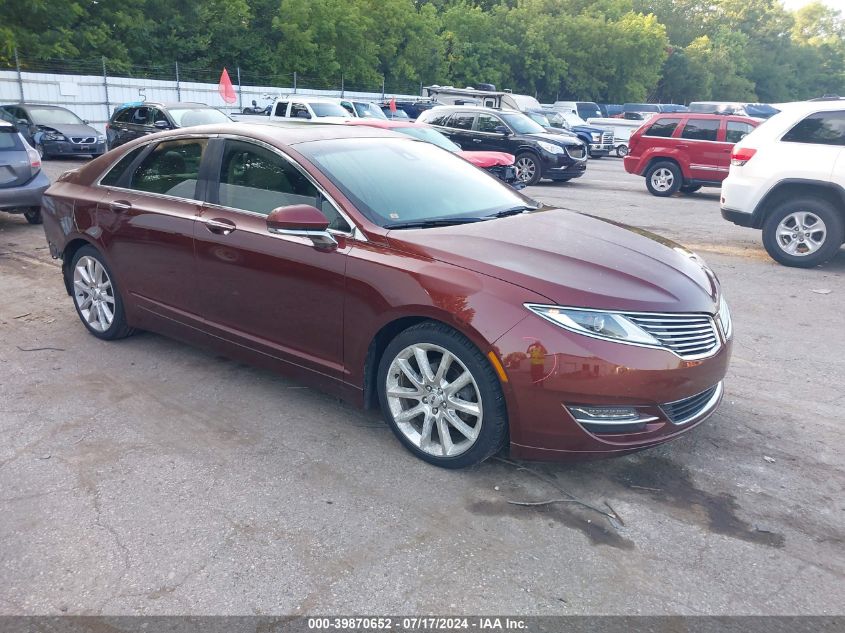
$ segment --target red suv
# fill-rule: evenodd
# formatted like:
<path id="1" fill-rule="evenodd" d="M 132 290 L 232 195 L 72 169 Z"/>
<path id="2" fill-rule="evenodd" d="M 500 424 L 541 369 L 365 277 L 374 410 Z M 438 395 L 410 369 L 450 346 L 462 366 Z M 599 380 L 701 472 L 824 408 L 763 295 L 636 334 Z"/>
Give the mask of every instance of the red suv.
<path id="1" fill-rule="evenodd" d="M 760 124 L 757 120 L 741 116 L 730 116 L 687 113 L 678 113 L 653 117 L 630 136 L 629 153 L 624 159 L 624 166 L 627 172 L 645 177 L 648 190 L 655 196 L 667 197 L 677 192 L 692 193 L 704 186 L 719 186 L 728 175 L 732 146 Z"/>

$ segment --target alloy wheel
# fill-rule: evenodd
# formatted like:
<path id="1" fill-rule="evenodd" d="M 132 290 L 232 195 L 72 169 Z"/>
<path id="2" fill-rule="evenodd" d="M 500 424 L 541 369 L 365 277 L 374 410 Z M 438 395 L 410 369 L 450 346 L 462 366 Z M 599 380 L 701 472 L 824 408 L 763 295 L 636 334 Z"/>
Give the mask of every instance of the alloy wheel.
<path id="1" fill-rule="evenodd" d="M 472 374 L 458 357 L 441 346 L 430 344 L 415 344 L 407 347 L 396 355 L 388 370 L 386 380 L 386 396 L 391 415 L 400 431 L 412 444 L 424 452 L 437 457 L 453 457 L 468 451 L 475 443 L 482 429 L 483 411 L 480 390 Z"/>
<path id="2" fill-rule="evenodd" d="M 110 328 L 114 320 L 115 312 L 115 301 L 114 290 L 108 274 L 102 264 L 94 258 L 89 256 L 84 256 L 79 259 L 74 269 L 73 276 L 73 291 L 74 299 L 81 315 L 87 324 L 93 329 L 99 332 L 104 332 Z"/>
<path id="3" fill-rule="evenodd" d="M 526 183 L 530 182 L 534 178 L 536 171 L 536 164 L 531 158 L 524 157 L 517 160 L 515 164 L 517 175 L 517 177 L 521 182 Z"/>
<path id="4" fill-rule="evenodd" d="M 794 256 L 805 256 L 815 253 L 824 243 L 827 236 L 827 228 L 823 220 L 813 213 L 804 211 L 797 211 L 787 215 L 778 225 L 776 233 L 778 246 L 785 252 Z"/>
<path id="5" fill-rule="evenodd" d="M 651 176 L 651 184 L 654 189 L 660 192 L 664 192 L 669 190 L 672 188 L 674 181 L 674 174 L 668 168 L 662 167 L 654 171 Z"/>

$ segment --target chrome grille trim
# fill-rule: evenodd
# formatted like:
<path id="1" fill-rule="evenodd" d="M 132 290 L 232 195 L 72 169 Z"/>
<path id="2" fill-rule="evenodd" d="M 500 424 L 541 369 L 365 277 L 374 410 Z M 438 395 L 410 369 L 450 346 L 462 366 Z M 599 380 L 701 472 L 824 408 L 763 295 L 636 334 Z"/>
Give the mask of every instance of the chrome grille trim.
<path id="1" fill-rule="evenodd" d="M 675 313 L 677 314 L 646 314 L 624 313 L 625 317 L 657 340 L 661 346 L 672 351 L 682 358 L 691 360 L 711 355 L 720 347 L 720 340 L 714 319 L 708 315 Z"/>
<path id="2" fill-rule="evenodd" d="M 660 405 L 660 408 L 672 424 L 679 426 L 686 424 L 693 420 L 709 414 L 714 410 L 720 401 L 723 394 L 723 382 L 721 381 L 714 386 L 698 394 L 676 401 Z"/>
<path id="3" fill-rule="evenodd" d="M 73 143 L 78 144 L 95 144 L 96 138 L 94 137 L 71 137 L 70 139 Z"/>
<path id="4" fill-rule="evenodd" d="M 614 135 L 613 131 L 605 130 L 602 135 L 602 144 L 612 144 L 614 140 Z"/>

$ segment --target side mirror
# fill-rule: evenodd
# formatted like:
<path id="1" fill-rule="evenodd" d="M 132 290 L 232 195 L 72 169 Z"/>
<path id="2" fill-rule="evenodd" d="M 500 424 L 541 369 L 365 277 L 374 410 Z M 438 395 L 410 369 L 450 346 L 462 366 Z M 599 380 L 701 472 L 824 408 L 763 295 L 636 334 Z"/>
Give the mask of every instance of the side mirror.
<path id="1" fill-rule="evenodd" d="M 333 248 L 337 246 L 337 241 L 328 231 L 329 221 L 317 208 L 310 205 L 300 204 L 276 208 L 268 216 L 266 221 L 269 232 L 280 235 L 287 235 L 309 237 L 317 248 Z"/>
<path id="2" fill-rule="evenodd" d="M 167 121 L 159 120 L 154 122 L 154 127 L 157 129 L 162 130 L 166 130 L 170 129 L 170 125 Z"/>
<path id="3" fill-rule="evenodd" d="M 89 120 L 85 119 L 84 121 L 83 119 L 83 123 L 86 125 L 90 124 L 89 123 Z"/>
<path id="4" fill-rule="evenodd" d="M 509 129 L 505 126 L 497 126 L 494 131 L 499 134 L 501 134 L 505 136 L 509 136 L 511 133 Z"/>
<path id="5" fill-rule="evenodd" d="M 20 118 L 16 120 L 16 124 L 22 126 L 28 127 L 29 126 L 29 122 L 25 119 Z"/>

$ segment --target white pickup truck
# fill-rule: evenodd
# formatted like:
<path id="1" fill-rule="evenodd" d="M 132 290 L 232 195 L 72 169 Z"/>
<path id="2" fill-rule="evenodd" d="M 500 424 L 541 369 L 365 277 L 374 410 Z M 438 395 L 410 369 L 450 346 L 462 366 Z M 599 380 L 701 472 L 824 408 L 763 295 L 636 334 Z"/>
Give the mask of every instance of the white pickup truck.
<path id="1" fill-rule="evenodd" d="M 341 123 L 349 120 L 353 117 L 348 111 L 344 109 L 336 99 L 296 95 L 290 95 L 283 97 L 278 97 L 274 102 L 270 114 L 270 120 L 277 120 L 284 121 L 293 120 L 323 123 Z"/>

